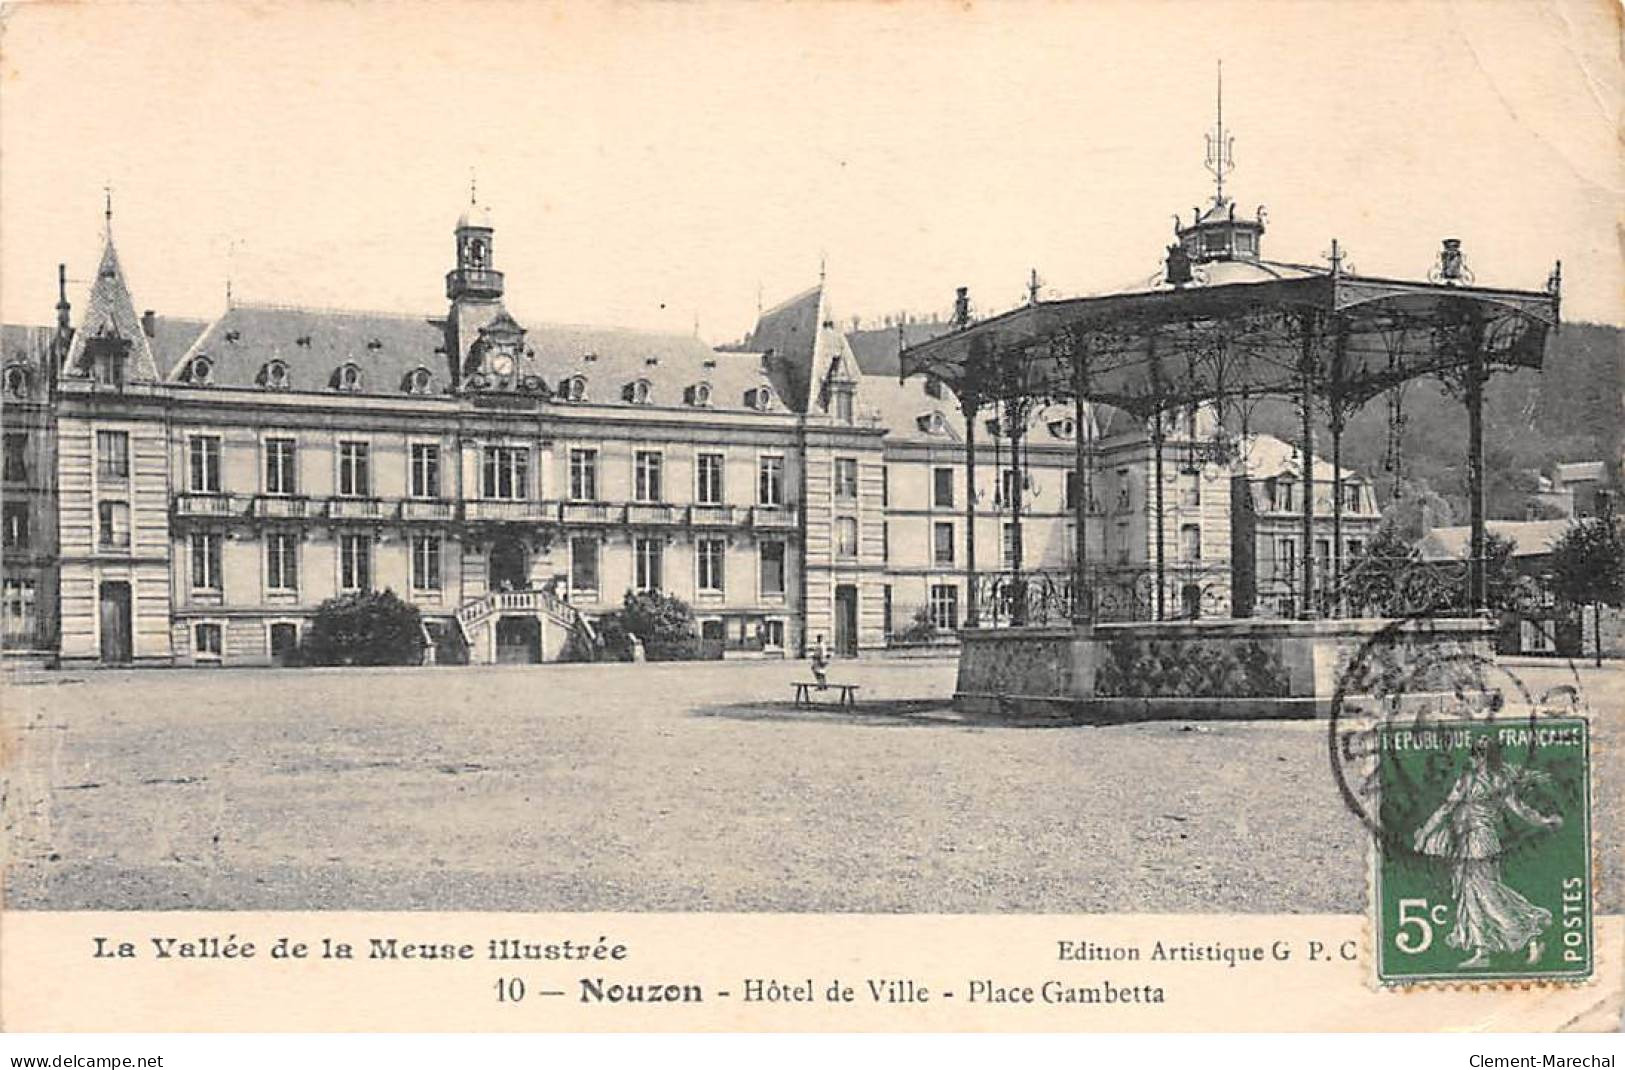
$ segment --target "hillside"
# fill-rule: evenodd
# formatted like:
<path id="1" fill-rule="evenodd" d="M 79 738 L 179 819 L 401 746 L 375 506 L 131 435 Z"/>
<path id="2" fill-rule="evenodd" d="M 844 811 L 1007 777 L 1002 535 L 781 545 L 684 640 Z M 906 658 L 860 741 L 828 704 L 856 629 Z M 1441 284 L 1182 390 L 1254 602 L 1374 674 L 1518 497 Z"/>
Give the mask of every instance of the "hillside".
<path id="1" fill-rule="evenodd" d="M 1561 461 L 1608 460 L 1617 467 L 1625 453 L 1625 336 L 1618 327 L 1585 323 L 1566 324 L 1551 340 L 1543 370 L 1496 373 L 1487 385 L 1485 395 L 1486 508 L 1489 518 L 1523 519 L 1525 498 L 1539 474 Z M 1413 383 L 1404 396 L 1405 425 L 1400 439 L 1404 480 L 1425 485 L 1448 501 L 1455 521 L 1466 520 L 1466 413 L 1463 405 L 1432 380 Z M 1383 466 L 1388 444 L 1388 413 L 1381 397 L 1353 417 L 1344 433 L 1343 464 L 1376 480 L 1380 499 L 1387 502 L 1395 481 Z M 1298 418 L 1290 405 L 1282 401 L 1253 413 L 1251 428 L 1295 441 L 1299 436 Z M 1329 449 L 1329 436 L 1321 422 L 1316 430 L 1317 450 Z"/>

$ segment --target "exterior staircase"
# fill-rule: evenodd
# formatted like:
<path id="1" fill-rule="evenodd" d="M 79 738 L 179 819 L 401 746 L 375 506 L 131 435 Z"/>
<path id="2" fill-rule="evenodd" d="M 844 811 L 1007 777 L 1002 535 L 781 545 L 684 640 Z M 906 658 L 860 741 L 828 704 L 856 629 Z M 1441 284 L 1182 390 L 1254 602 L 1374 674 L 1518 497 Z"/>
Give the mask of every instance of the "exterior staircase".
<path id="1" fill-rule="evenodd" d="M 572 650 L 591 651 L 596 649 L 596 633 L 587 617 L 548 587 L 490 592 L 483 596 L 466 602 L 456 611 L 455 619 L 468 648 L 470 663 L 493 664 L 498 660 L 497 622 L 506 617 L 528 617 L 538 622 L 540 629 L 538 661 L 562 661 Z"/>

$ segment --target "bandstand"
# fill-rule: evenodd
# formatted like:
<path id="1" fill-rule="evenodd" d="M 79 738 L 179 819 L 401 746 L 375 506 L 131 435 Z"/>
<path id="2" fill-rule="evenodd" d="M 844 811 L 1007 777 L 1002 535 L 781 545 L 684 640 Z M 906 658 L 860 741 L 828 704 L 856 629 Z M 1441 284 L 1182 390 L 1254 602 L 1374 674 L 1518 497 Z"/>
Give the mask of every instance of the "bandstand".
<path id="1" fill-rule="evenodd" d="M 1488 653 L 1494 623 L 1487 610 L 1482 418 L 1484 384 L 1496 370 L 1541 367 L 1548 335 L 1559 324 L 1560 264 L 1537 291 L 1475 286 L 1458 241 L 1446 238 L 1437 265 L 1423 282 L 1355 275 L 1333 241 L 1327 266 L 1267 262 L 1257 255 L 1264 218 L 1242 219 L 1221 189 L 1209 208 L 1178 222 L 1161 277 L 1145 291 L 1041 301 L 973 321 L 966 290 L 958 291 L 954 331 L 904 350 L 901 375 L 933 375 L 954 389 L 966 414 L 967 517 L 974 532 L 977 420 L 992 414 L 1004 432 L 1014 464 L 1031 406 L 1075 405 L 1075 546 L 1068 574 L 1034 576 L 1022 570 L 1019 494 L 1012 504 L 1016 533 L 1010 571 L 989 577 L 978 573 L 974 541 L 967 549 L 967 628 L 963 628 L 956 702 L 967 707 L 1090 721 L 1165 716 L 1313 716 L 1327 712 L 1340 670 L 1355 649 L 1397 617 L 1407 618 L 1406 643 Z M 1332 538 L 1329 563 L 1304 552 L 1295 620 L 1210 615 L 1164 547 L 1164 463 L 1165 430 L 1172 419 L 1201 407 L 1217 413 L 1219 432 L 1201 446 L 1207 461 L 1225 463 L 1253 406 L 1270 399 L 1292 402 L 1302 419 L 1301 545 L 1308 549 L 1315 530 L 1314 434 L 1317 417 L 1330 434 Z M 1349 595 L 1343 558 L 1342 434 L 1350 414 L 1426 376 L 1441 380 L 1467 410 L 1465 454 L 1471 530 L 1470 554 L 1458 576 L 1436 570 L 1394 583 L 1395 597 L 1379 605 Z M 1153 449 L 1154 566 L 1138 596 L 1122 589 L 1106 563 L 1091 557 L 1088 516 L 1093 498 L 1093 440 L 1082 432 L 1090 405 L 1110 405 L 1144 421 Z"/>

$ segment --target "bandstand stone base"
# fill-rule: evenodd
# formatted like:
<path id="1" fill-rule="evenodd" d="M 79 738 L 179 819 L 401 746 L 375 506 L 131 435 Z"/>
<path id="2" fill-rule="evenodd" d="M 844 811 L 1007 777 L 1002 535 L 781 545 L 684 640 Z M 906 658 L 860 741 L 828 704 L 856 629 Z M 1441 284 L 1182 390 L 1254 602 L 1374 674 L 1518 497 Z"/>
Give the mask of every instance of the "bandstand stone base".
<path id="1" fill-rule="evenodd" d="M 1164 719 L 1216 719 L 1239 720 L 1328 717 L 1341 673 L 1361 646 L 1394 622 L 1387 619 L 1308 620 L 1227 619 L 1223 620 L 1117 623 L 962 630 L 955 707 L 968 712 L 1071 723 L 1110 723 Z M 1393 643 L 1407 659 L 1461 653 L 1491 657 L 1495 621 L 1483 618 L 1426 618 L 1395 625 Z"/>

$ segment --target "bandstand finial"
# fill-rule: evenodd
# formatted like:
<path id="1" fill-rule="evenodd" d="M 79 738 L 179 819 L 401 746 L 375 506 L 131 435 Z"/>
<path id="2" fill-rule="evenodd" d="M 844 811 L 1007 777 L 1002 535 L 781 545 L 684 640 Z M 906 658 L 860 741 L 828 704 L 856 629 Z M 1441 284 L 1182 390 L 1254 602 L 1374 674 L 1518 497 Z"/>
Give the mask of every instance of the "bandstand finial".
<path id="1" fill-rule="evenodd" d="M 1214 176 L 1215 184 L 1214 204 L 1224 204 L 1224 184 L 1226 176 L 1234 170 L 1233 147 L 1234 138 L 1225 132 L 1223 116 L 1222 59 L 1217 64 L 1216 123 L 1214 133 L 1205 136 L 1207 143 L 1205 165 Z"/>

